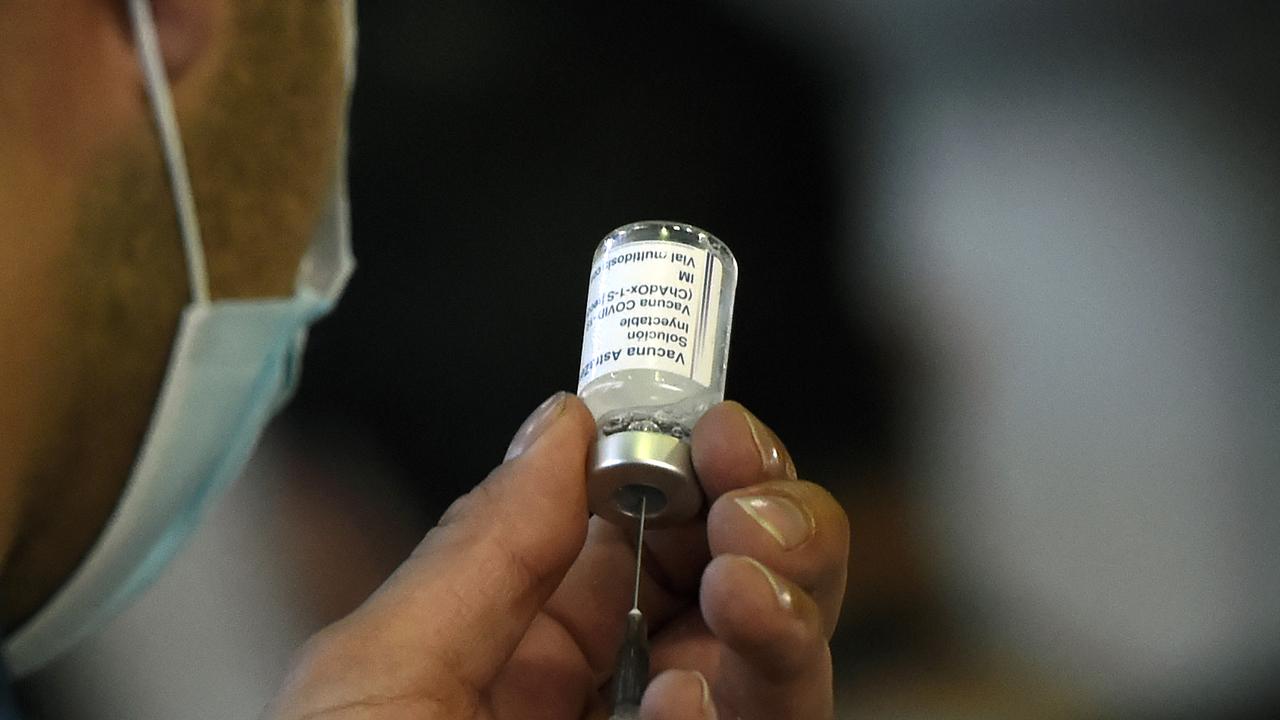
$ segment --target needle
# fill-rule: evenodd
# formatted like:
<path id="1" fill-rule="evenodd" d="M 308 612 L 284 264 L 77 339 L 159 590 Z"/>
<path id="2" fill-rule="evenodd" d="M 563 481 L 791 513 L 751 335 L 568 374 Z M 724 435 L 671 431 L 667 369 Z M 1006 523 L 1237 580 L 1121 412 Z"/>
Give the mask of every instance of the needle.
<path id="1" fill-rule="evenodd" d="M 646 621 L 639 608 L 639 595 L 643 550 L 644 525 L 647 512 L 647 497 L 642 496 L 637 550 L 635 584 L 633 594 L 633 608 L 628 612 L 623 640 L 618 652 L 613 691 L 614 698 L 612 720 L 634 720 L 638 717 L 639 707 L 649 677 L 649 652 Z"/>
<path id="2" fill-rule="evenodd" d="M 639 599 L 641 576 L 641 569 L 645 523 L 647 504 L 647 494 L 642 499 L 641 509 L 639 523 L 639 530 L 637 542 L 637 551 L 636 566 L 633 599 L 633 611 L 639 611 Z"/>

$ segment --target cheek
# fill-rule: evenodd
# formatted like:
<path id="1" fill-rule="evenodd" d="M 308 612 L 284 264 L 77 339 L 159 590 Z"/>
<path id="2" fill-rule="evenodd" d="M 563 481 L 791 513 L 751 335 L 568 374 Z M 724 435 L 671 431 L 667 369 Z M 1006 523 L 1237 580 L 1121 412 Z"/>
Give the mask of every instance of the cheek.
<path id="1" fill-rule="evenodd" d="M 66 287 L 67 264 L 65 235 L 61 236 L 50 228 L 37 233 L 34 222 L 22 223 L 19 215 L 20 241 L 0 243 L 0 287 L 4 287 L 4 301 L 0 303 L 0 386 L 5 390 L 0 395 L 0 499 L 0 506 L 16 510 L 16 504 L 10 502 L 10 495 L 18 492 L 21 483 L 36 470 L 35 464 L 42 445 L 55 429 L 69 402 L 69 388 L 73 384 L 74 368 L 67 345 L 66 330 L 69 317 Z"/>
<path id="2" fill-rule="evenodd" d="M 38 184 L 45 179 L 64 180 L 80 176 L 116 137 L 145 120 L 145 106 L 141 92 L 140 74 L 122 3 L 45 3 L 29 2 L 0 7 L 0 74 L 0 103 L 6 110 L 0 118 L 0 131 L 14 153 L 27 162 L 20 175 L 28 184 Z"/>
<path id="3" fill-rule="evenodd" d="M 77 184 L 103 147 L 119 136 L 118 129 L 129 123 L 131 102 L 118 79 L 127 48 L 116 30 L 119 19 L 98 3 L 14 3 L 0 3 L 0 107 L 0 218 L 5 219 L 0 238 L 0 436 L 0 515 L 19 511 L 23 484 L 39 470 L 40 454 L 67 414 L 76 381 L 75 352 L 71 329 L 77 288 L 71 271 Z"/>

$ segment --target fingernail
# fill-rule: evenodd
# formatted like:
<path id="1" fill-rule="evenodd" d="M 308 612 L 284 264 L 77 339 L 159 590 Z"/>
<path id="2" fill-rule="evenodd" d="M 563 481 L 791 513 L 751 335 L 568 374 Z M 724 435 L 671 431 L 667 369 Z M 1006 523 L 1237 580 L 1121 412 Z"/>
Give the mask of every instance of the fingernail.
<path id="1" fill-rule="evenodd" d="M 785 584 L 780 581 L 770 570 L 758 561 L 753 558 L 744 556 L 746 560 L 760 572 L 768 582 L 774 592 L 776 598 L 780 608 L 787 611 L 791 611 L 793 607 L 793 599 L 790 591 Z"/>
<path id="2" fill-rule="evenodd" d="M 791 457 L 775 434 L 748 410 L 741 408 L 743 414 L 761 459 L 762 467 L 765 473 L 783 474 L 791 479 L 797 479 L 797 472 Z"/>
<path id="3" fill-rule="evenodd" d="M 563 412 L 568 393 L 562 391 L 554 394 L 538 406 L 528 417 L 516 432 L 504 456 L 504 462 L 517 457 L 524 453 L 537 439 Z"/>
<path id="4" fill-rule="evenodd" d="M 702 673 L 697 671 L 693 671 L 697 677 L 701 685 L 701 703 L 702 717 L 706 720 L 716 720 L 718 716 L 712 700 L 708 681 Z"/>
<path id="5" fill-rule="evenodd" d="M 785 549 L 791 549 L 805 543 L 814 533 L 815 525 L 812 515 L 792 500 L 779 496 L 745 496 L 733 498 L 735 502 Z"/>

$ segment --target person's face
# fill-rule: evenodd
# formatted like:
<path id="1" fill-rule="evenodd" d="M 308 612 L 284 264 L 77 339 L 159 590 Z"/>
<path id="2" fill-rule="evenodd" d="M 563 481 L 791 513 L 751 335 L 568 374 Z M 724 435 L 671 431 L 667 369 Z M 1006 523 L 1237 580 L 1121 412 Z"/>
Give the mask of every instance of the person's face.
<path id="1" fill-rule="evenodd" d="M 184 263 L 169 189 L 136 58 L 124 0 L 9 0 L 0 5 L 0 216 L 0 401 L 0 629 L 8 629 L 40 606 L 88 549 L 118 496 L 142 439 L 164 373 L 180 310 L 188 299 Z M 168 66 L 205 244 L 213 298 L 291 295 L 297 266 L 327 194 L 343 124 L 343 26 L 340 0 L 152 0 Z"/>

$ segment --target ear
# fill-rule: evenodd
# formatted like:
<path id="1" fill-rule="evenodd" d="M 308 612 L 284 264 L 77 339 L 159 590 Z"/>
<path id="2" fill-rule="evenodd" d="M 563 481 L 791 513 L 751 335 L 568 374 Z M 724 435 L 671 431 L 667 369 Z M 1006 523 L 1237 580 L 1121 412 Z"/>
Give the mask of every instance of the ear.
<path id="1" fill-rule="evenodd" d="M 172 82 L 176 82 L 212 50 L 219 22 L 226 14 L 227 0 L 147 0 L 151 4 L 163 57 L 168 75 Z M 127 24 L 128 20 L 127 4 L 131 0 L 110 0 L 120 3 Z"/>

